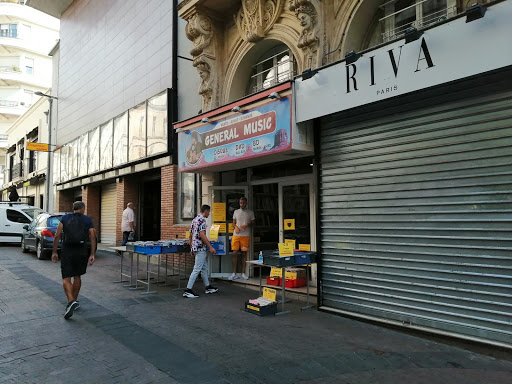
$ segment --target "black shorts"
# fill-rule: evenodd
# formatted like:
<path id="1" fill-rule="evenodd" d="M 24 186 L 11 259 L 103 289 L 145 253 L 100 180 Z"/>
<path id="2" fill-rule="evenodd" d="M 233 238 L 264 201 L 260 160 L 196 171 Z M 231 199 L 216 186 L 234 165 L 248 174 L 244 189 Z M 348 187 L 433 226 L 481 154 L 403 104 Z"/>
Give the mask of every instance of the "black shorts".
<path id="1" fill-rule="evenodd" d="M 86 245 L 80 245 L 76 246 L 64 244 L 61 253 L 61 268 L 62 278 L 68 278 L 76 276 L 80 276 L 86 273 L 88 262 L 88 253 Z"/>

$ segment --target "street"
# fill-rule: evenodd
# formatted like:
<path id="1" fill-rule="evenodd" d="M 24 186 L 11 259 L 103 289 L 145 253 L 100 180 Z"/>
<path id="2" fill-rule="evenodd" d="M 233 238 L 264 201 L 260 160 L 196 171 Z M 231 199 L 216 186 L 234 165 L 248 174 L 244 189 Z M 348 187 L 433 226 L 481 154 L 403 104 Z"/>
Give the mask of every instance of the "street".
<path id="1" fill-rule="evenodd" d="M 106 252 L 99 252 L 95 263 L 83 277 L 80 299 L 81 308 L 68 321 L 63 318 L 66 301 L 60 279 L 60 265 L 47 260 L 39 261 L 33 253 L 23 254 L 17 245 L 0 245 L 0 383 L 100 383 L 104 384 L 123 383 L 351 383 L 408 384 L 417 383 L 512 384 L 512 356 L 503 351 L 493 356 L 475 352 L 473 348 L 461 348 L 424 337 L 312 310 L 300 311 L 300 303 L 290 302 L 291 313 L 283 316 L 258 317 L 243 311 L 244 301 L 257 296 L 256 292 L 230 283 L 214 282 L 220 288 L 217 294 L 205 295 L 200 278 L 194 287 L 201 297 L 195 299 L 185 299 L 175 285 L 157 288 L 158 294 L 144 295 L 112 282 L 119 278 L 119 257 Z"/>

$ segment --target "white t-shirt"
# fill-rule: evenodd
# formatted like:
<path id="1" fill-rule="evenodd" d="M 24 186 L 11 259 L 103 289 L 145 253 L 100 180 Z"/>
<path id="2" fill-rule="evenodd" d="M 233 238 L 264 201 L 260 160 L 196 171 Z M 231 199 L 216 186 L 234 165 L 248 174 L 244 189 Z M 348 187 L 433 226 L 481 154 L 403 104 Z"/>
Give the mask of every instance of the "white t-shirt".
<path id="1" fill-rule="evenodd" d="M 236 225 L 239 227 L 243 225 L 250 224 L 255 218 L 253 211 L 248 209 L 242 210 L 243 209 L 238 209 L 234 211 L 233 217 L 236 221 Z M 233 233 L 233 235 L 238 236 L 250 236 L 251 232 L 251 231 L 250 227 L 246 227 L 245 230 L 241 231 L 237 234 L 238 233 Z"/>
<path id="2" fill-rule="evenodd" d="M 128 207 L 123 211 L 122 217 L 121 230 L 123 232 L 129 232 L 132 230 L 130 224 L 128 223 L 133 222 L 134 222 L 135 217 L 134 216 L 134 210 Z"/>

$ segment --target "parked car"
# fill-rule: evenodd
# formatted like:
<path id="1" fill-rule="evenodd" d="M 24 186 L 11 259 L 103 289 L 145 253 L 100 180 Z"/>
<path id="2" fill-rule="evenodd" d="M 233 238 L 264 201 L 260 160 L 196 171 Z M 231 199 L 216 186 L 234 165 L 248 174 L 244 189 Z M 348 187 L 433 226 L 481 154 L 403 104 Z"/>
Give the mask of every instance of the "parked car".
<path id="1" fill-rule="evenodd" d="M 24 225 L 28 224 L 43 211 L 42 209 L 19 202 L 0 202 L 0 242 L 17 242 L 21 241 Z"/>
<path id="2" fill-rule="evenodd" d="M 41 213 L 28 225 L 24 225 L 24 227 L 21 244 L 21 248 L 22 252 L 35 251 L 38 259 L 42 260 L 46 258 L 51 257 L 51 253 L 53 249 L 53 244 L 57 228 L 63 215 L 68 213 L 55 213 L 51 214 L 47 213 Z M 61 247 L 61 242 L 57 246 L 58 253 L 60 253 Z M 90 240 L 87 240 L 87 247 L 90 251 Z"/>

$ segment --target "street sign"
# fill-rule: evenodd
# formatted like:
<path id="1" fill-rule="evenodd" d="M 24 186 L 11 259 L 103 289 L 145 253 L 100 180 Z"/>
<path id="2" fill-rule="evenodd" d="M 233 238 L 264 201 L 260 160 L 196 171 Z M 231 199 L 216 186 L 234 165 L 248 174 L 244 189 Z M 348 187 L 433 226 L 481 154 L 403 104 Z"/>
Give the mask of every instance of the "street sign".
<path id="1" fill-rule="evenodd" d="M 49 144 L 41 143 L 27 142 L 26 149 L 28 150 L 37 151 L 41 151 L 48 152 L 49 150 Z"/>

